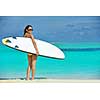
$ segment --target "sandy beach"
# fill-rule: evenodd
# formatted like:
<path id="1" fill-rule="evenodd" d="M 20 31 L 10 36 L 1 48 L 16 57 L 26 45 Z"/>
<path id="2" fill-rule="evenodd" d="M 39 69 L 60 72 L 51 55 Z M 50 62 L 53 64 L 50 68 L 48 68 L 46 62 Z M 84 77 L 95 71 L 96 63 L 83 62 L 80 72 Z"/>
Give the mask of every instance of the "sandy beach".
<path id="1" fill-rule="evenodd" d="M 100 83 L 100 80 L 75 80 L 61 79 L 42 79 L 28 80 L 24 80 L 17 79 L 13 80 L 0 80 L 0 83 Z"/>

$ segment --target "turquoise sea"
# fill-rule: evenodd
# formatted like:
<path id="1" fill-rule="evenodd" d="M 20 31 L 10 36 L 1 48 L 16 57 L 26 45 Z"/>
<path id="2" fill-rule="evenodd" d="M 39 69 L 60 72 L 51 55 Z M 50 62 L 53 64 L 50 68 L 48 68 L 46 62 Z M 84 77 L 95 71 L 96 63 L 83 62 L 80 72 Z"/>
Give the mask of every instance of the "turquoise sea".
<path id="1" fill-rule="evenodd" d="M 51 43 L 53 44 L 60 48 L 64 53 L 65 55 L 65 59 L 63 60 L 48 58 L 40 56 L 39 55 L 37 60 L 36 67 L 35 78 L 39 78 L 56 79 L 100 79 L 100 43 L 85 43 L 87 42 L 81 43 L 64 43 L 60 42 L 58 43 Z M 4 45 L 0 45 L 0 79 L 5 79 L 20 78 L 24 79 L 26 76 L 26 70 L 28 66 L 27 53 L 26 53 L 19 51 L 13 49 L 5 46 Z"/>

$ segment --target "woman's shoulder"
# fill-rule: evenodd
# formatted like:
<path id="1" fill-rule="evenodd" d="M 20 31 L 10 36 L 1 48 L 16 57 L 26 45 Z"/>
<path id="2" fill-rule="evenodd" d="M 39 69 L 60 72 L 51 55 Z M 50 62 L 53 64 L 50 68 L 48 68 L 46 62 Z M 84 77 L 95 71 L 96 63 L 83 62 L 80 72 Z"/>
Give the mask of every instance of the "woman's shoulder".
<path id="1" fill-rule="evenodd" d="M 23 36 L 26 37 L 26 33 L 25 32 Z"/>
<path id="2" fill-rule="evenodd" d="M 28 36 L 27 33 L 24 33 L 24 37 L 27 37 Z"/>
<path id="3" fill-rule="evenodd" d="M 24 36 L 25 37 L 29 37 L 30 38 L 32 34 L 25 33 Z"/>

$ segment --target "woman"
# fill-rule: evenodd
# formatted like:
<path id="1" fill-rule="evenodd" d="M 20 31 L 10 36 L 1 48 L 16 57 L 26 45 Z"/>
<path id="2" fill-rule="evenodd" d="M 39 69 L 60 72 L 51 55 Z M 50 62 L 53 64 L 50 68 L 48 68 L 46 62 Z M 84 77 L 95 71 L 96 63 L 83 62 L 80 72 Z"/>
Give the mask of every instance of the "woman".
<path id="1" fill-rule="evenodd" d="M 32 34 L 33 29 L 31 25 L 27 25 L 24 30 L 24 37 L 31 38 L 35 49 L 36 50 L 36 54 L 34 54 L 28 53 L 28 62 L 29 66 L 28 64 L 26 79 L 29 80 L 30 78 L 30 70 L 32 70 L 32 80 L 34 80 L 35 68 L 37 56 L 39 55 L 39 53 L 36 43 L 34 39 L 34 36 Z"/>

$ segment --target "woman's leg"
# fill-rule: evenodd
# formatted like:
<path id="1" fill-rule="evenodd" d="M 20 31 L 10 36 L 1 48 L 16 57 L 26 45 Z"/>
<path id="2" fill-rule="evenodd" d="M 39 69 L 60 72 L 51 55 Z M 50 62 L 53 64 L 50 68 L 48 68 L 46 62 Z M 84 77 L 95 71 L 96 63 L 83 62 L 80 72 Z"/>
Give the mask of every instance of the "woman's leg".
<path id="1" fill-rule="evenodd" d="M 32 80 L 34 80 L 35 71 L 35 67 L 37 58 L 37 55 L 32 55 Z"/>
<path id="2" fill-rule="evenodd" d="M 32 56 L 29 56 L 28 54 L 28 64 L 27 73 L 26 77 L 27 75 L 26 79 L 29 80 L 30 78 L 30 70 L 32 67 Z"/>

